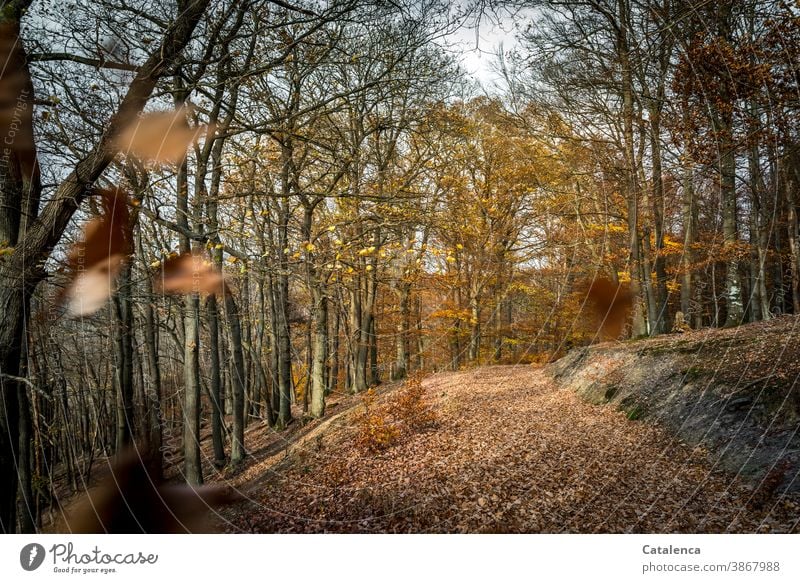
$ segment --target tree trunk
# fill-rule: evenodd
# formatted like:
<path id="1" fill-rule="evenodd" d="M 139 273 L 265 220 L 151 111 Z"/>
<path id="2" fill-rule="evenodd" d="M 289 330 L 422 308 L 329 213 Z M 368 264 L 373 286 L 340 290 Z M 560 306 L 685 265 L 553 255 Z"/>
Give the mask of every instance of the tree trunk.
<path id="1" fill-rule="evenodd" d="M 312 316 L 311 344 L 310 348 L 312 356 L 310 374 L 310 415 L 315 418 L 323 417 L 325 410 L 325 397 L 326 387 L 325 370 L 327 358 L 328 338 L 328 314 L 327 299 L 323 291 L 315 285 L 312 289 L 312 301 L 313 305 Z"/>
<path id="2" fill-rule="evenodd" d="M 693 270 L 694 252 L 693 247 L 695 240 L 696 218 L 696 207 L 694 185 L 694 173 L 689 165 L 684 169 L 683 190 L 683 199 L 682 218 L 684 233 L 682 264 L 681 309 L 687 322 L 691 322 L 694 312 L 701 310 L 701 306 L 692 306 L 693 294 Z"/>
<path id="3" fill-rule="evenodd" d="M 211 354 L 210 363 L 211 369 L 210 390 L 212 405 L 212 420 L 211 424 L 212 434 L 212 442 L 214 454 L 214 464 L 218 467 L 224 467 L 226 460 L 224 442 L 222 402 L 221 377 L 221 368 L 219 340 L 219 316 L 216 295 L 209 295 L 206 301 L 206 310 L 209 328 L 209 347 Z"/>
<path id="4" fill-rule="evenodd" d="M 230 330 L 231 348 L 233 360 L 233 368 L 231 372 L 233 409 L 232 414 L 231 457 L 232 464 L 238 464 L 243 461 L 245 456 L 244 438 L 245 390 L 246 376 L 242 339 L 242 334 L 238 307 L 232 294 L 226 290 L 224 298 L 225 304 L 225 312 Z"/>
<path id="5" fill-rule="evenodd" d="M 399 309 L 395 340 L 395 362 L 392 373 L 393 380 L 400 380 L 407 376 L 409 365 L 408 342 L 408 332 L 410 317 L 410 305 L 409 301 L 410 291 L 410 285 L 402 281 L 397 287 L 398 307 Z"/>
<path id="6" fill-rule="evenodd" d="M 133 313 L 130 296 L 131 290 L 131 283 L 130 279 L 131 267 L 128 263 L 122 270 L 119 277 L 119 288 L 114 298 L 115 316 L 115 342 L 116 346 L 115 365 L 115 374 L 117 397 L 117 416 L 116 451 L 119 452 L 132 442 L 134 422 L 134 410 L 133 393 L 134 389 L 133 366 L 133 345 L 132 341 L 133 327 Z"/>
<path id="7" fill-rule="evenodd" d="M 18 508 L 19 531 L 24 534 L 36 532 L 36 515 L 32 484 L 33 478 L 31 465 L 33 454 L 32 450 L 34 442 L 30 405 L 26 388 L 20 384 L 18 397 L 19 403 L 19 416 L 20 420 L 19 429 L 19 493 Z"/>
<path id="8" fill-rule="evenodd" d="M 185 302 L 184 328 L 185 332 L 184 355 L 184 401 L 183 416 L 184 430 L 183 434 L 184 450 L 184 473 L 187 483 L 194 485 L 203 484 L 200 444 L 200 398 L 201 390 L 199 372 L 199 300 L 196 294 L 191 294 L 186 297 Z"/>
<path id="9" fill-rule="evenodd" d="M 471 362 L 476 362 L 479 358 L 481 335 L 481 322 L 480 324 L 481 312 L 480 299 L 478 296 L 477 291 L 473 289 L 470 296 L 470 337 L 468 357 Z"/>
<path id="10" fill-rule="evenodd" d="M 339 348 L 340 342 L 339 338 L 340 328 L 340 313 L 337 305 L 334 303 L 334 315 L 330 340 L 331 345 L 329 350 L 330 370 L 328 376 L 326 394 L 332 393 L 338 391 L 338 382 L 340 361 L 339 352 Z"/>
<path id="11" fill-rule="evenodd" d="M 143 278 L 146 301 L 144 307 L 144 324 L 145 344 L 150 378 L 146 394 L 148 402 L 149 446 L 151 453 L 158 461 L 156 467 L 160 473 L 163 464 L 163 451 L 161 392 L 161 370 L 158 357 L 158 335 L 155 311 L 153 305 L 151 278 Z"/>

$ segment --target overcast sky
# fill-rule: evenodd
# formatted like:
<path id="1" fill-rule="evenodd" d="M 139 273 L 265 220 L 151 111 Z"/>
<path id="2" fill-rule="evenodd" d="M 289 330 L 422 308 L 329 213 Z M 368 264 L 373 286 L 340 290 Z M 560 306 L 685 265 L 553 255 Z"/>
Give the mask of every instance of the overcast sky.
<path id="1" fill-rule="evenodd" d="M 507 52 L 516 46 L 515 33 L 515 19 L 509 15 L 499 17 L 485 15 L 479 28 L 463 28 L 448 37 L 448 41 L 452 42 L 452 48 L 457 51 L 459 59 L 463 68 L 488 90 L 497 82 L 499 76 L 495 71 L 497 64 L 496 54 L 502 45 L 503 52 Z M 517 22 L 525 23 L 523 19 L 518 18 Z"/>

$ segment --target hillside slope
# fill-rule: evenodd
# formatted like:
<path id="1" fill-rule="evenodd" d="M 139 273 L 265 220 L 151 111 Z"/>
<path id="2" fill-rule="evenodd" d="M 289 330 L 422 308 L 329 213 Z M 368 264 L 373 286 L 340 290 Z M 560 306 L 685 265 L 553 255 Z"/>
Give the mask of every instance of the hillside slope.
<path id="1" fill-rule="evenodd" d="M 628 417 L 662 425 L 679 438 L 689 443 L 709 449 L 713 463 L 756 484 L 766 481 L 770 488 L 800 490 L 800 480 L 796 479 L 800 466 L 800 389 L 797 385 L 800 364 L 800 317 L 781 317 L 773 320 L 726 330 L 708 329 L 627 343 L 608 343 L 574 350 L 548 368 L 547 373 L 558 385 L 574 391 L 592 403 L 612 405 L 624 411 Z"/>
<path id="2" fill-rule="evenodd" d="M 722 384 L 702 393 L 704 353 L 697 353 L 697 373 L 683 373 L 693 381 L 682 385 L 672 397 L 666 383 L 691 355 L 697 341 L 720 357 L 721 346 L 748 346 L 747 352 L 757 351 L 757 343 L 746 340 L 747 334 L 784 336 L 795 325 L 787 319 L 759 329 L 714 332 L 615 345 L 603 345 L 576 351 L 550 367 L 499 366 L 431 376 L 423 383 L 437 419 L 434 427 L 405 436 L 399 443 L 379 453 L 367 453 L 355 445 L 357 407 L 339 414 L 332 422 L 320 426 L 283 456 L 252 465 L 239 483 L 248 501 L 226 510 L 220 517 L 222 529 L 237 532 L 785 532 L 798 528 L 797 495 L 784 492 L 791 470 L 784 465 L 761 481 L 720 466 L 717 446 L 674 424 L 681 418 L 685 427 L 696 428 L 708 421 L 710 396 L 692 400 L 692 395 L 725 393 Z M 739 440 L 760 422 L 785 432 L 794 419 L 787 406 L 775 408 L 774 399 L 763 405 L 764 416 L 738 413 L 739 420 L 755 420 L 730 443 L 738 450 Z M 690 402 L 701 421 L 683 416 Z M 761 398 L 747 393 L 756 412 Z M 751 359 L 748 372 L 765 363 Z M 789 404 L 794 397 L 791 390 L 782 399 Z M 782 457 L 795 460 L 788 448 Z M 389 390 L 377 402 L 392 398 Z M 666 414 L 673 406 L 678 413 Z"/>

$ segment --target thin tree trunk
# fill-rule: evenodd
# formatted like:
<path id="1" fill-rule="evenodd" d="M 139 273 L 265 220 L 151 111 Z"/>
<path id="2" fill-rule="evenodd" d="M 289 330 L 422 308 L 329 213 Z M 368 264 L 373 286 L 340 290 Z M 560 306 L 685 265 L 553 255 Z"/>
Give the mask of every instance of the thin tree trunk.
<path id="1" fill-rule="evenodd" d="M 219 316 L 216 295 L 210 295 L 206 301 L 206 310 L 209 328 L 209 347 L 211 354 L 210 360 L 211 372 L 211 383 L 210 390 L 212 405 L 212 420 L 211 424 L 212 434 L 212 442 L 214 454 L 214 464 L 218 467 L 224 466 L 226 461 L 224 442 L 221 380 L 221 368 L 219 340 Z"/>
<path id="2" fill-rule="evenodd" d="M 395 340 L 395 349 L 396 353 L 392 376 L 393 380 L 400 380 L 407 376 L 409 366 L 408 341 L 408 332 L 410 317 L 410 306 L 409 302 L 410 292 L 410 287 L 407 283 L 401 282 L 397 287 L 398 305 L 399 309 Z"/>
<path id="3" fill-rule="evenodd" d="M 230 332 L 231 348 L 233 360 L 233 368 L 231 372 L 232 392 L 232 408 L 231 461 L 234 465 L 241 463 L 245 456 L 244 438 L 245 390 L 246 374 L 242 341 L 242 334 L 238 307 L 232 294 L 227 290 L 224 297 L 225 305 L 225 312 Z"/>
<path id="4" fill-rule="evenodd" d="M 119 289 L 114 298 L 115 316 L 115 342 L 116 346 L 115 365 L 115 375 L 118 404 L 117 413 L 116 451 L 119 452 L 132 442 L 134 422 L 133 383 L 133 346 L 131 337 L 133 333 L 133 313 L 130 296 L 131 290 L 130 276 L 131 270 L 129 263 L 123 269 L 119 277 Z"/>

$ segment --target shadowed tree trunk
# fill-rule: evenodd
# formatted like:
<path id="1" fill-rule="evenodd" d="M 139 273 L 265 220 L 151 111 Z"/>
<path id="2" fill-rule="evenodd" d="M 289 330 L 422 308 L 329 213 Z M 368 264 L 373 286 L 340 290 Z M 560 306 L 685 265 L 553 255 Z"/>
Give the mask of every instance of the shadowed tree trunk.
<path id="1" fill-rule="evenodd" d="M 119 288 L 114 298 L 115 318 L 115 382 L 117 397 L 117 415 L 116 452 L 120 451 L 132 442 L 134 422 L 134 406 L 133 349 L 132 336 L 134 332 L 133 312 L 130 295 L 131 291 L 131 268 L 129 263 L 123 268 L 118 281 Z"/>
<path id="2" fill-rule="evenodd" d="M 18 427 L 17 383 L 8 381 L 19 373 L 19 349 L 25 336 L 25 326 L 32 293 L 45 274 L 41 266 L 60 239 L 73 214 L 89 192 L 87 188 L 101 175 L 116 153 L 110 144 L 120 129 L 142 110 L 156 84 L 184 48 L 208 4 L 208 0 L 179 0 L 175 20 L 169 25 L 159 46 L 138 69 L 114 115 L 110 119 L 100 140 L 60 184 L 45 206 L 38 212 L 39 200 L 38 171 L 30 123 L 23 123 L 21 132 L 29 132 L 30 144 L 17 150 L 0 168 L 0 183 L 2 187 L 2 204 L 0 208 L 0 238 L 15 245 L 15 252 L 11 259 L 0 263 L 0 310 L 4 315 L 0 333 L 0 395 L 0 531 L 11 532 L 15 527 L 17 476 L 16 466 Z M 0 16 L 0 23 L 10 26 L 16 36 L 19 30 L 19 20 L 31 2 L 20 0 L 6 4 Z M 21 45 L 17 43 L 20 53 L 18 62 L 26 78 L 30 79 Z M 27 103 L 33 104 L 32 85 L 28 82 L 24 90 Z M 32 108 L 26 108 L 26 115 L 32 114 Z"/>

